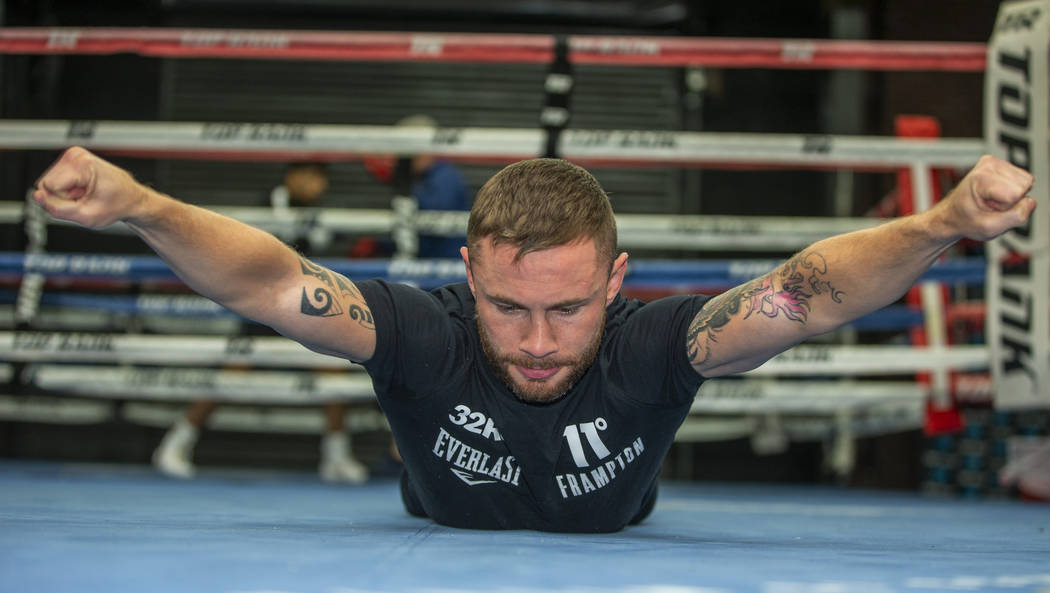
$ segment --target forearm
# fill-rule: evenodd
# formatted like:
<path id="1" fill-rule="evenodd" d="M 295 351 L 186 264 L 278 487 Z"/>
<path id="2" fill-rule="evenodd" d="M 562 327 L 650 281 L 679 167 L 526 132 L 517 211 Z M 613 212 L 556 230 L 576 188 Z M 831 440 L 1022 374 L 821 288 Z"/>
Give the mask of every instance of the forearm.
<path id="1" fill-rule="evenodd" d="M 368 360 L 375 348 L 375 329 L 367 303 L 351 281 L 302 258 L 270 234 L 214 212 L 180 202 L 136 182 L 130 174 L 78 147 L 71 147 L 38 181 L 33 198 L 54 217 L 98 230 L 122 220 L 155 250 L 190 288 L 238 313 L 266 324 L 316 350 L 357 360 Z"/>
<path id="2" fill-rule="evenodd" d="M 894 302 L 902 296 L 959 236 L 948 231 L 936 212 L 930 212 L 898 219 L 876 227 L 833 237 L 817 242 L 786 262 L 771 274 L 774 284 L 779 284 L 779 292 L 786 300 L 799 299 L 808 309 L 801 331 L 808 336 L 825 332 Z"/>
<path id="3" fill-rule="evenodd" d="M 1033 183 L 1029 173 L 991 157 L 984 157 L 953 191 L 929 211 L 889 222 L 872 229 L 836 236 L 813 244 L 771 272 L 739 286 L 708 302 L 694 318 L 687 335 L 688 356 L 698 373 L 711 377 L 752 369 L 778 353 L 814 335 L 821 334 L 897 300 L 908 290 L 948 247 L 963 237 L 986 241 L 1028 220 L 1036 202 L 1025 195 Z"/>
<path id="4" fill-rule="evenodd" d="M 211 211 L 181 202 L 142 186 L 144 195 L 135 211 L 124 218 L 124 222 L 154 250 L 191 289 L 240 313 L 254 318 L 277 297 L 272 293 L 282 285 L 281 279 L 299 270 L 298 258 L 292 250 L 268 233 Z"/>
<path id="5" fill-rule="evenodd" d="M 751 369 L 778 353 L 812 336 L 822 334 L 898 299 L 955 239 L 936 232 L 930 225 L 929 217 L 917 216 L 896 220 L 872 229 L 837 236 L 813 244 L 768 273 L 722 294 L 706 305 L 691 324 L 687 341 L 688 355 L 697 371 L 709 377 Z"/>

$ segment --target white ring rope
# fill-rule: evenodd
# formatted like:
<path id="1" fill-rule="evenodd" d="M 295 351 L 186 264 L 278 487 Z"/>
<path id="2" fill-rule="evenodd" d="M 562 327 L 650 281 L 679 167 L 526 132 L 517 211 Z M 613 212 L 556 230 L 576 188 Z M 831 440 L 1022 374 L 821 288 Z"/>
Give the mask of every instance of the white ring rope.
<path id="1" fill-rule="evenodd" d="M 930 390 L 915 382 L 895 381 L 862 381 L 847 379 L 820 381 L 793 380 L 783 381 L 764 379 L 712 379 L 703 384 L 691 409 L 691 413 L 717 414 L 722 413 L 768 413 L 774 411 L 789 413 L 827 413 L 836 411 L 868 408 L 891 402 L 922 402 L 927 396 Z"/>
<path id="2" fill-rule="evenodd" d="M 25 372 L 35 387 L 50 391 L 103 399 L 129 399 L 161 401 L 191 401 L 203 397 L 229 403 L 306 405 L 339 401 L 374 401 L 375 397 L 370 378 L 364 373 L 324 373 L 263 370 L 225 370 L 208 368 L 146 367 L 108 367 L 77 365 L 33 364 Z"/>
<path id="3" fill-rule="evenodd" d="M 109 367 L 38 363 L 30 366 L 25 373 L 36 388 L 102 399 L 137 399 L 163 401 L 191 400 L 204 396 L 223 402 L 302 405 L 333 401 L 369 401 L 375 398 L 370 378 L 363 373 L 321 373 L 263 370 L 231 370 L 208 368 L 150 367 Z M 894 402 L 922 402 L 929 393 L 929 389 L 913 382 L 893 381 L 863 381 L 848 379 L 821 381 L 786 380 L 731 380 L 713 379 L 704 384 L 692 406 L 691 413 L 715 414 L 724 413 L 828 413 L 840 410 L 857 410 Z"/>
<path id="4" fill-rule="evenodd" d="M 42 361 L 84 362 L 123 364 L 194 365 L 231 364 L 277 367 L 326 368 L 347 370 L 357 367 L 346 360 L 313 352 L 298 343 L 283 337 L 210 336 L 133 334 L 66 332 L 15 331 L 11 332 L 0 332 L 0 358 L 12 361 L 34 362 Z"/>
<path id="5" fill-rule="evenodd" d="M 0 357 L 6 360 L 33 362 L 52 361 L 133 364 L 207 365 L 212 364 L 249 364 L 258 366 L 357 369 L 357 365 L 342 359 L 315 353 L 284 337 L 208 336 L 29 331 L 0 332 Z M 847 375 L 893 375 L 940 369 L 971 370 L 988 369 L 988 351 L 983 345 L 963 345 L 937 349 L 871 345 L 841 346 L 799 345 L 773 358 L 746 375 L 811 376 L 828 374 Z"/>
<path id="6" fill-rule="evenodd" d="M 812 376 L 824 374 L 849 375 L 877 375 L 882 376 L 914 373 L 918 371 L 947 369 L 975 371 L 988 369 L 989 353 L 985 345 L 959 345 L 943 348 L 869 345 L 845 346 L 799 345 L 774 357 L 759 367 L 743 374 L 747 376 Z"/>
<path id="7" fill-rule="evenodd" d="M 312 124 L 33 120 L 0 120 L 0 149 L 63 149 L 74 143 L 98 151 L 133 152 L 141 156 L 177 156 L 185 158 L 316 160 L 347 160 L 371 154 L 429 154 L 463 161 L 508 162 L 542 155 L 546 138 L 544 130 L 519 128 L 445 128 Z M 566 129 L 560 137 L 558 151 L 561 157 L 593 166 L 605 164 L 630 165 L 663 163 L 676 166 L 715 165 L 809 168 L 840 168 L 886 170 L 911 167 L 917 163 L 933 167 L 970 168 L 985 151 L 984 140 L 957 138 L 921 139 L 869 136 L 718 133 L 708 132 Z"/>
<path id="8" fill-rule="evenodd" d="M 872 227 L 883 221 L 875 218 L 699 215 L 617 214 L 618 243 L 624 248 L 710 250 L 795 251 L 830 236 Z M 394 228 L 394 215 L 390 210 L 339 208 L 300 209 L 276 212 L 272 208 L 207 206 L 208 208 L 274 234 L 286 240 L 313 229 L 322 229 L 337 234 L 390 234 Z M 465 236 L 469 213 L 461 211 L 424 211 L 414 213 L 412 223 L 417 233 L 442 236 Z M 22 203 L 0 202 L 0 223 L 14 223 L 23 219 Z M 106 228 L 105 232 L 131 234 L 126 225 L 119 223 Z M 70 225 L 64 222 L 52 220 L 53 224 Z"/>

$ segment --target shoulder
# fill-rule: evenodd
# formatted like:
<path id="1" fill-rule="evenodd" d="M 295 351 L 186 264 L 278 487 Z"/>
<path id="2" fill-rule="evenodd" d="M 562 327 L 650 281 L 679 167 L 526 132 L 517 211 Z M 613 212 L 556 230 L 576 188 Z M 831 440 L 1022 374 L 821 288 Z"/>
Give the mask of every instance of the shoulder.
<path id="1" fill-rule="evenodd" d="M 624 386 L 626 397 L 647 404 L 678 406 L 690 402 L 703 379 L 690 365 L 687 354 L 687 339 L 689 324 L 709 298 L 702 295 L 681 295 L 658 299 L 648 302 L 624 299 L 615 301 L 608 309 L 605 339 L 601 353 L 602 364 L 609 374 Z"/>
<path id="2" fill-rule="evenodd" d="M 608 307 L 605 327 L 604 356 L 633 367 L 640 364 L 656 370 L 669 363 L 674 368 L 681 367 L 690 369 L 686 355 L 688 329 L 693 319 L 709 298 L 702 295 L 682 295 L 662 298 L 647 302 L 618 298 Z"/>
<path id="3" fill-rule="evenodd" d="M 668 323 L 683 322 L 688 325 L 710 297 L 703 295 L 675 295 L 649 301 L 644 301 L 617 296 L 607 309 L 606 331 L 612 330 L 625 325 L 643 324 L 647 322 L 656 323 Z M 668 325 L 661 325 L 664 330 Z"/>
<path id="4" fill-rule="evenodd" d="M 477 346 L 473 321 L 473 297 L 465 285 L 452 285 L 429 291 L 403 284 L 377 280 L 367 280 L 358 285 L 373 315 L 376 334 L 376 346 L 372 358 L 363 364 L 373 379 L 377 393 L 382 397 L 428 393 L 434 386 L 448 381 L 451 375 L 462 371 L 462 361 L 472 359 Z"/>
<path id="5" fill-rule="evenodd" d="M 466 283 L 451 284 L 429 291 L 406 284 L 377 279 L 356 282 L 370 308 L 392 308 L 403 314 L 424 313 L 442 313 L 453 316 L 463 316 L 472 318 L 474 313 L 474 298 Z"/>
<path id="6" fill-rule="evenodd" d="M 434 290 L 430 293 L 435 300 L 440 303 L 444 311 L 452 315 L 462 316 L 472 320 L 475 310 L 475 302 L 474 297 L 466 283 L 457 283 L 444 286 Z"/>

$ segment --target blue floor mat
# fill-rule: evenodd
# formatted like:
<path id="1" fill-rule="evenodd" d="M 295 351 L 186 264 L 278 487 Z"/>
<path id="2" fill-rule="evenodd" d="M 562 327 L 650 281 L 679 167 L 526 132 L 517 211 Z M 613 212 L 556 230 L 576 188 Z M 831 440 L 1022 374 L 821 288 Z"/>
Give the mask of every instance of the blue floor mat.
<path id="1" fill-rule="evenodd" d="M 162 478 L 147 467 L 2 461 L 0 465 L 0 592 L 163 593 L 435 593 L 468 592 L 527 593 L 927 593 L 965 591 L 1050 593 L 1050 506 L 1016 502 L 971 502 L 925 499 L 917 495 L 812 487 L 729 484 L 664 484 L 654 514 L 643 524 L 609 535 L 567 535 L 524 531 L 490 532 L 449 529 L 404 514 L 395 482 L 379 481 L 360 486 L 325 485 L 312 474 L 213 470 L 188 483 Z"/>

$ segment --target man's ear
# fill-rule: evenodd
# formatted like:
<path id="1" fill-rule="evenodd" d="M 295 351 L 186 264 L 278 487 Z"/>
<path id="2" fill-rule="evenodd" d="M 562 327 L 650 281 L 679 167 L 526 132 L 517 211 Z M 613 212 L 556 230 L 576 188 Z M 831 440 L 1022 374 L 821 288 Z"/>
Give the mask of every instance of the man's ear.
<path id="1" fill-rule="evenodd" d="M 460 249 L 460 254 L 463 260 L 465 267 L 468 285 L 472 293 L 475 294 L 475 288 L 474 281 L 470 264 L 469 251 L 468 246 L 462 246 Z"/>
<path id="2" fill-rule="evenodd" d="M 624 251 L 615 259 L 612 266 L 612 270 L 607 288 L 607 293 L 606 306 L 612 302 L 620 290 L 625 277 L 628 258 L 628 254 Z"/>

